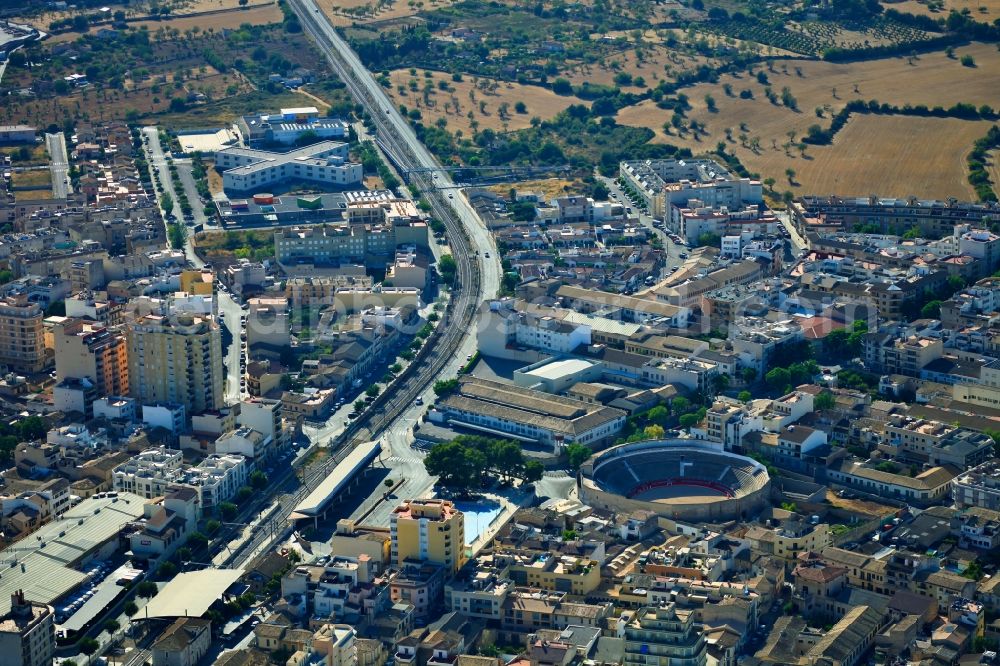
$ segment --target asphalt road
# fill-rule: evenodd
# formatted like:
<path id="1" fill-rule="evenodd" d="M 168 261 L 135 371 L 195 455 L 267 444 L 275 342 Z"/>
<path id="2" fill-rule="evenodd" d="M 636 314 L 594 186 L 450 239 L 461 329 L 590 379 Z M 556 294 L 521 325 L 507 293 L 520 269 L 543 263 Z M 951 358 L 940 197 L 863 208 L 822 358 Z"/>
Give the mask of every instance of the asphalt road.
<path id="1" fill-rule="evenodd" d="M 67 149 L 64 134 L 60 133 L 50 134 L 45 135 L 47 149 L 50 157 L 50 166 L 53 197 L 57 199 L 65 199 L 71 191 L 68 173 L 69 169 Z"/>

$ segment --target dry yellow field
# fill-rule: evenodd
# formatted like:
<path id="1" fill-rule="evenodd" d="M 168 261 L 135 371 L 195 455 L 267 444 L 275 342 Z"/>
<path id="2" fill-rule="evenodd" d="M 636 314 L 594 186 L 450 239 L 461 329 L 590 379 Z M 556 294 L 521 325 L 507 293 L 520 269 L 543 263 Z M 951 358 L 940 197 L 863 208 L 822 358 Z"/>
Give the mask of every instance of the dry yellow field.
<path id="1" fill-rule="evenodd" d="M 484 188 L 498 195 L 507 196 L 513 187 L 520 191 L 536 192 L 542 195 L 545 201 L 558 197 L 564 196 L 570 193 L 579 192 L 580 184 L 569 180 L 558 178 L 535 179 L 509 184 L 491 185 Z"/>
<path id="2" fill-rule="evenodd" d="M 892 8 L 905 13 L 930 16 L 936 18 L 946 17 L 951 10 L 962 11 L 967 9 L 976 21 L 991 23 L 1000 16 L 1000 0 L 943 0 L 943 11 L 932 12 L 925 2 L 921 2 L 917 0 L 903 0 L 899 2 L 882 2 L 886 8 Z"/>
<path id="3" fill-rule="evenodd" d="M 821 185 L 828 188 L 836 184 L 836 172 L 821 180 L 813 171 L 823 152 L 843 150 L 843 143 L 851 143 L 839 136 L 833 147 L 809 147 L 805 152 L 817 159 L 805 161 L 793 147 L 787 153 L 783 146 L 804 136 L 811 125 L 829 126 L 831 116 L 850 99 L 875 99 L 897 105 L 950 106 L 960 101 L 1000 109 L 1000 54 L 993 45 L 975 44 L 956 49 L 956 59 L 949 59 L 942 53 L 922 55 L 911 64 L 906 57 L 842 64 L 818 61 L 775 63 L 774 70 L 766 72 L 775 93 L 787 86 L 798 101 L 798 111 L 771 104 L 764 95 L 765 86 L 750 76 L 723 76 L 718 84 L 702 84 L 686 89 L 692 108 L 687 115 L 705 125 L 705 133 L 697 141 L 690 132 L 665 136 L 662 126 L 672 115 L 649 102 L 621 110 L 617 117 L 621 124 L 648 127 L 656 132 L 656 139 L 705 151 L 723 140 L 749 169 L 784 182 L 784 171 L 789 166 L 800 172 L 801 192 Z M 857 117 L 842 131 L 861 138 L 860 127 L 877 125 L 890 130 L 904 126 L 905 134 L 892 133 L 901 144 L 879 143 L 887 157 L 912 149 L 909 144 L 924 144 L 943 155 L 935 163 L 948 171 L 938 184 L 930 184 L 935 192 L 968 197 L 973 193 L 965 181 L 964 158 L 974 140 L 985 134 L 988 124 L 900 117 L 887 119 Z M 898 184 L 880 194 L 919 194 L 936 197 L 930 190 L 922 193 L 923 165 L 907 159 L 890 173 Z M 854 166 L 847 166 L 848 179 L 837 186 L 862 186 L 862 192 L 847 189 L 824 189 L 816 193 L 869 194 L 865 181 L 849 177 Z M 755 98 L 747 100 L 726 96 L 722 85 L 730 84 L 736 96 L 743 88 L 752 90 Z M 973 56 L 977 67 L 963 67 L 958 60 L 964 54 Z M 713 96 L 718 111 L 708 112 L 705 95 Z M 942 135 L 944 126 L 956 131 L 956 135 Z M 815 114 L 816 107 L 825 107 L 822 119 Z M 760 145 L 757 153 L 749 148 L 754 140 Z M 831 160 L 827 167 L 835 167 L 839 160 Z"/>
<path id="4" fill-rule="evenodd" d="M 238 9 L 224 11 L 216 14 L 193 16 L 183 16 L 160 21 L 140 21 L 127 23 L 129 27 L 137 29 L 144 27 L 154 34 L 165 27 L 182 33 L 196 28 L 201 31 L 231 29 L 237 29 L 241 24 L 263 25 L 282 21 L 281 10 L 274 4 L 269 5 L 243 10 Z M 46 43 L 56 43 L 74 41 L 84 33 L 71 31 L 52 36 Z M 100 26 L 87 32 L 93 32 L 106 26 Z"/>
<path id="5" fill-rule="evenodd" d="M 431 78 L 425 78 L 423 70 L 418 70 L 415 77 L 408 68 L 390 72 L 391 89 L 386 90 L 396 103 L 421 110 L 424 124 L 431 125 L 439 118 L 445 118 L 449 131 L 461 130 L 466 136 L 471 133 L 473 121 L 477 122 L 479 129 L 503 130 L 505 123 L 508 130 L 522 129 L 530 126 L 530 120 L 534 115 L 544 120 L 552 117 L 574 103 L 587 103 L 573 96 L 560 96 L 543 87 L 490 80 L 497 85 L 495 90 L 488 92 L 476 87 L 474 77 L 466 75 L 461 82 L 452 82 L 450 75 L 433 72 Z M 510 106 L 506 119 L 500 117 L 499 108 L 504 102 Z M 515 113 L 514 107 L 517 102 L 523 102 L 527 108 L 524 114 Z M 433 88 L 428 94 L 429 104 L 424 101 L 424 85 L 429 81 Z M 446 81 L 449 87 L 448 93 L 439 89 L 439 81 Z M 416 82 L 417 90 L 411 90 L 411 81 Z M 480 109 L 480 103 L 485 103 L 485 114 Z M 473 113 L 473 119 L 468 118 L 469 112 Z"/>
<path id="6" fill-rule="evenodd" d="M 615 75 L 621 72 L 629 73 L 633 78 L 641 77 L 645 78 L 645 87 L 655 87 L 658 81 L 662 79 L 673 80 L 672 72 L 677 73 L 693 70 L 703 64 L 713 64 L 710 59 L 699 56 L 691 56 L 660 46 L 648 44 L 643 47 L 643 59 L 639 60 L 634 49 L 623 52 L 594 65 L 580 64 L 560 74 L 576 86 L 587 82 L 594 84 L 613 86 Z M 634 92 L 645 89 L 634 86 L 621 86 L 624 91 Z"/>
<path id="7" fill-rule="evenodd" d="M 362 24 L 414 16 L 418 11 L 446 7 L 452 4 L 452 0 L 381 0 L 318 0 L 317 4 L 335 26 L 347 26 L 354 22 Z"/>

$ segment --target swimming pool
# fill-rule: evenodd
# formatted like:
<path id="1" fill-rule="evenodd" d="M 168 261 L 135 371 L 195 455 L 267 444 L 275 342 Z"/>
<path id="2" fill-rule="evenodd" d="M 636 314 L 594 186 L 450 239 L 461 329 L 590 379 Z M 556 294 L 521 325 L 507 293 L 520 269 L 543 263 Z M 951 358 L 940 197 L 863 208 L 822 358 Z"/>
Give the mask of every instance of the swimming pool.
<path id="1" fill-rule="evenodd" d="M 502 512 L 502 505 L 497 501 L 484 499 L 473 502 L 469 501 L 455 501 L 455 507 L 464 513 L 464 525 L 466 545 L 470 545 L 484 532 L 488 529 L 491 524 Z"/>

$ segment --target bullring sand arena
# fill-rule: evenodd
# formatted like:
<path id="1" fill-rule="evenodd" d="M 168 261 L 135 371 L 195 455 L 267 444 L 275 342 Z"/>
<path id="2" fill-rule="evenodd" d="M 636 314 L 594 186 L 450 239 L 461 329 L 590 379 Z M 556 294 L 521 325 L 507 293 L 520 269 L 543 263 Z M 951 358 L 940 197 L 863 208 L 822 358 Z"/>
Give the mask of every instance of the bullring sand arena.
<path id="1" fill-rule="evenodd" d="M 711 521 L 720 522 L 745 518 L 755 513 L 769 503 L 770 478 L 764 466 L 749 458 L 724 451 L 701 442 L 686 440 L 656 440 L 617 446 L 595 455 L 582 467 L 579 480 L 581 499 L 592 505 L 615 511 L 647 510 L 668 518 L 684 521 Z"/>

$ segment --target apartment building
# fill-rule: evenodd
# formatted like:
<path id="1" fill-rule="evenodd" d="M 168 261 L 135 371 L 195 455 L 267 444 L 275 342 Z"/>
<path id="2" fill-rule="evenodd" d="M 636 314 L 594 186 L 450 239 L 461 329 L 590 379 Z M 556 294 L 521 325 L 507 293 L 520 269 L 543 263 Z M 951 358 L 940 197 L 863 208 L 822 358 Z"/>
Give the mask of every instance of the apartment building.
<path id="1" fill-rule="evenodd" d="M 984 463 L 957 476 L 952 482 L 951 488 L 953 501 L 960 507 L 977 507 L 1000 512 L 1000 459 L 994 459 Z"/>
<path id="2" fill-rule="evenodd" d="M 171 403 L 182 405 L 188 414 L 220 409 L 224 399 L 224 380 L 221 333 L 218 323 L 209 318 L 187 315 L 168 317 L 157 315 L 146 315 L 129 324 L 127 329 L 130 395 L 144 405 Z"/>
<path id="3" fill-rule="evenodd" d="M 819 228 L 853 230 L 855 226 L 873 224 L 883 233 L 901 233 L 910 228 L 918 228 L 922 235 L 938 237 L 951 235 L 956 224 L 981 225 L 985 222 L 1000 222 L 1000 212 L 986 204 L 935 200 L 921 200 L 916 197 L 900 198 L 876 197 L 805 196 L 795 202 L 791 208 L 795 225 L 803 233 Z"/>
<path id="4" fill-rule="evenodd" d="M 0 618 L 0 655 L 5 666 L 51 666 L 55 653 L 55 632 L 54 611 L 51 606 L 27 600 L 22 590 L 16 590 L 11 596 L 11 610 Z"/>
<path id="5" fill-rule="evenodd" d="M 44 314 L 40 305 L 29 301 L 24 297 L 10 297 L 0 302 L 0 362 L 10 370 L 26 373 L 35 373 L 43 371 L 48 363 L 44 341 L 43 320 Z"/>
<path id="6" fill-rule="evenodd" d="M 91 321 L 75 318 L 67 318 L 52 327 L 57 382 L 69 378 L 87 378 L 92 381 L 98 396 L 123 395 L 129 392 L 129 373 L 127 355 L 127 343 L 124 335 Z"/>
<path id="7" fill-rule="evenodd" d="M 405 501 L 392 512 L 390 526 L 392 562 L 401 567 L 406 560 L 435 563 L 442 566 L 452 574 L 462 567 L 466 561 L 464 515 L 448 500 L 431 499 Z"/>
<path id="8" fill-rule="evenodd" d="M 536 588 L 550 591 L 563 592 L 576 596 L 586 596 L 601 584 L 600 563 L 588 557 L 518 548 L 502 548 L 495 551 L 495 566 L 505 571 L 505 575 L 518 586 Z"/>
<path id="9" fill-rule="evenodd" d="M 620 164 L 619 174 L 629 187 L 637 193 L 653 217 L 666 220 L 671 205 L 684 204 L 693 199 L 698 200 L 708 207 L 737 209 L 745 204 L 758 204 L 763 202 L 761 181 L 744 178 L 735 178 L 725 167 L 711 160 L 645 160 L 641 161 L 625 161 Z"/>
<path id="10" fill-rule="evenodd" d="M 226 192 L 243 193 L 258 191 L 291 182 L 305 182 L 344 188 L 360 184 L 363 179 L 363 168 L 361 164 L 348 162 L 349 144 L 330 141 L 324 141 L 317 144 L 282 153 L 239 147 L 228 147 L 215 153 L 215 162 L 218 168 L 223 171 L 223 186 Z"/>
<path id="11" fill-rule="evenodd" d="M 658 606 L 647 606 L 639 609 L 630 617 L 624 627 L 625 649 L 624 664 L 648 666 L 704 666 L 707 662 L 707 643 L 704 635 L 696 625 L 696 612 L 680 609 L 673 602 Z"/>
<path id="12" fill-rule="evenodd" d="M 141 452 L 125 463 L 115 468 L 113 472 L 113 486 L 115 490 L 130 492 L 148 499 L 162 496 L 175 487 L 185 486 L 194 489 L 198 496 L 198 501 L 202 510 L 211 510 L 234 497 L 238 489 L 247 483 L 248 466 L 244 457 L 237 454 L 213 454 L 208 456 L 195 467 L 185 465 L 180 451 L 159 447 Z"/>
<path id="13" fill-rule="evenodd" d="M 377 256 L 383 269 L 385 260 L 395 254 L 396 238 L 392 226 L 385 225 L 337 223 L 294 228 L 275 232 L 275 246 L 276 260 L 283 264 L 293 264 L 305 260 L 319 265 L 360 264 L 372 263 Z"/>

